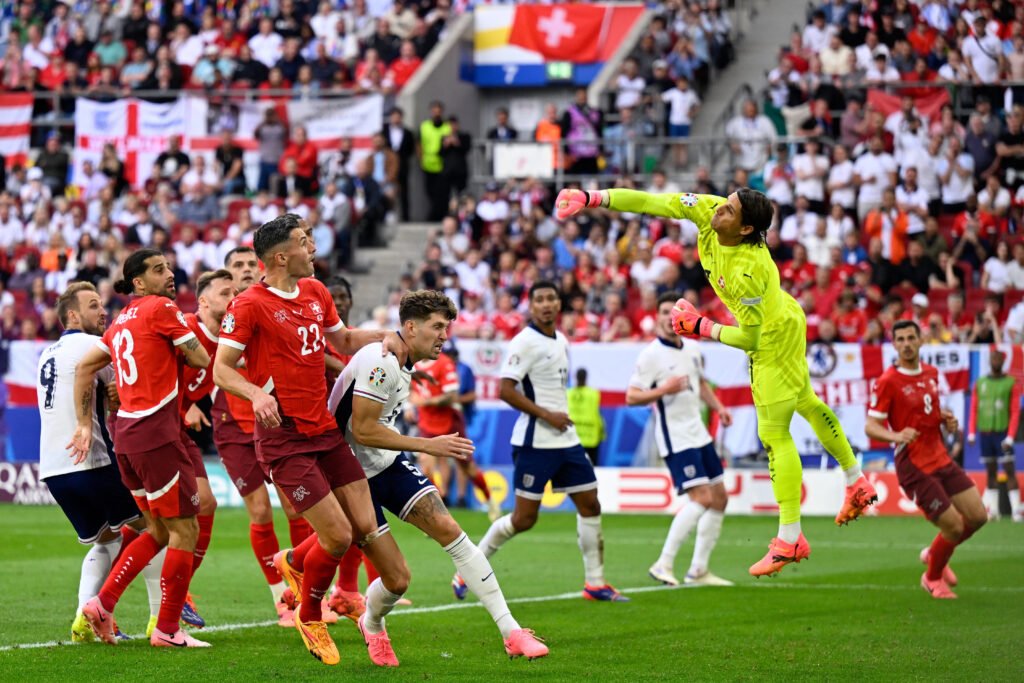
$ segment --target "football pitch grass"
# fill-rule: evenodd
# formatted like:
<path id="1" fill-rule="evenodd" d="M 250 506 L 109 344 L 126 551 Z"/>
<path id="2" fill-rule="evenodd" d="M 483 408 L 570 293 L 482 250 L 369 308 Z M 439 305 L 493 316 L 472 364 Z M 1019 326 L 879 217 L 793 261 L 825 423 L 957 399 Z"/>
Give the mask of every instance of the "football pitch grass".
<path id="1" fill-rule="evenodd" d="M 391 526 L 412 570 L 411 607 L 398 607 L 387 624 L 402 667 L 384 671 L 371 665 L 356 626 L 344 619 L 330 629 L 343 656 L 340 666 L 327 667 L 307 654 L 296 631 L 275 626 L 270 595 L 250 549 L 244 510 L 219 510 L 208 555 L 191 588 L 210 627 L 197 634 L 214 646 L 205 650 L 156 650 L 141 637 L 118 645 L 68 645 L 83 554 L 59 508 L 4 506 L 0 518 L 0 584 L 5 598 L 0 605 L 0 671 L 4 680 L 146 680 L 150 681 L 305 680 L 343 675 L 387 679 L 490 681 L 504 680 L 601 681 L 666 680 L 1022 680 L 1021 629 L 1024 619 L 1024 526 L 1006 521 L 989 524 L 955 554 L 953 565 L 960 577 L 959 601 L 934 601 L 920 587 L 919 551 L 934 535 L 923 518 L 867 519 L 840 530 L 828 519 L 804 519 L 804 530 L 812 546 L 811 560 L 788 568 L 773 579 L 753 580 L 746 569 L 762 555 L 777 526 L 774 518 L 727 517 L 711 569 L 738 584 L 731 588 L 662 588 L 647 576 L 647 568 L 657 557 L 670 520 L 667 516 L 607 515 L 603 521 L 608 580 L 633 599 L 629 604 L 590 603 L 581 599 L 582 571 L 573 515 L 543 514 L 535 530 L 512 540 L 491 560 L 516 618 L 545 639 L 552 653 L 540 661 L 508 660 L 491 619 L 471 596 L 464 604 L 454 600 L 449 586 L 453 565 L 440 547 L 406 524 Z M 116 611 L 121 629 L 134 636 L 144 630 L 149 612 L 141 579 L 130 588 Z M 474 541 L 479 539 L 489 524 L 481 513 L 454 512 Z M 692 548 L 692 537 L 680 552 L 676 574 L 684 575 Z M 281 515 L 276 522 L 283 541 L 286 528 Z"/>

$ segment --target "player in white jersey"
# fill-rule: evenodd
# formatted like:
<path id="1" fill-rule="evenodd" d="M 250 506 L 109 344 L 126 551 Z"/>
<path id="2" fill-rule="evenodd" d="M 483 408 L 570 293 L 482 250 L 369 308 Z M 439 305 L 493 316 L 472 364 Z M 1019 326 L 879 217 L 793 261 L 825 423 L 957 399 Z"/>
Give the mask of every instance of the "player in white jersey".
<path id="1" fill-rule="evenodd" d="M 494 522 L 480 543 L 481 550 L 488 558 L 516 534 L 530 530 L 536 523 L 545 487 L 550 480 L 553 491 L 569 494 L 577 510 L 578 543 L 583 556 L 585 573 L 584 599 L 605 601 L 629 601 L 605 581 L 603 566 L 603 545 L 596 473 L 580 442 L 568 413 L 567 385 L 569 374 L 568 341 L 555 327 L 561 304 L 557 285 L 540 280 L 531 286 L 529 294 L 530 324 L 511 340 L 501 374 L 500 398 L 520 412 L 512 434 L 515 496 L 514 511 Z M 453 582 L 457 594 L 461 579 L 457 574 Z"/>
<path id="2" fill-rule="evenodd" d="M 329 407 L 367 475 L 380 533 L 388 529 L 384 508 L 415 526 L 439 543 L 451 557 L 458 571 L 489 612 L 501 632 L 506 652 L 511 656 L 544 657 L 549 649 L 536 639 L 531 630 L 521 628 L 512 616 L 490 564 L 449 513 L 434 486 L 407 457 L 404 451 L 428 453 L 433 456 L 465 459 L 473 454 L 473 442 L 457 434 L 442 435 L 427 439 L 404 436 L 397 429 L 395 421 L 409 395 L 414 364 L 425 359 L 437 360 L 447 336 L 447 329 L 458 313 L 452 301 L 441 292 L 422 290 L 406 293 L 400 303 L 401 338 L 406 343 L 403 353 L 382 357 L 382 343 L 370 344 L 355 354 L 335 384 L 329 400 Z M 384 591 L 368 591 L 366 612 L 359 622 L 383 619 L 400 596 Z"/>
<path id="3" fill-rule="evenodd" d="M 93 440 L 90 450 L 82 462 L 74 465 L 67 447 L 77 425 L 73 391 L 77 363 L 95 345 L 106 327 L 106 313 L 95 287 L 89 282 L 74 282 L 57 301 L 57 313 L 64 332 L 59 340 L 44 350 L 40 356 L 37 375 L 37 392 L 41 423 L 39 475 L 75 529 L 80 543 L 92 546 L 84 558 L 80 578 L 78 608 L 72 627 L 72 642 L 88 642 L 95 637 L 80 609 L 99 590 L 122 546 L 122 527 L 131 527 L 124 533 L 134 535 L 146 526 L 132 496 L 122 482 L 106 426 L 105 402 L 117 399 L 114 370 L 108 366 L 97 375 L 97 388 L 92 399 L 93 432 L 104 437 Z M 149 594 L 151 614 L 155 615 L 159 609 L 161 596 L 159 580 L 163 556 L 158 556 L 143 572 Z"/>
<path id="4" fill-rule="evenodd" d="M 626 395 L 627 405 L 652 405 L 658 451 L 668 466 L 679 496 L 686 492 L 690 500 L 675 514 L 659 560 L 649 568 L 650 577 L 668 585 L 679 585 L 674 573 L 674 561 L 680 547 L 695 526 L 697 533 L 692 562 L 685 578 L 685 584 L 731 586 L 731 582 L 716 576 L 708 570 L 709 559 L 720 534 L 728 497 L 723 482 L 724 472 L 711 437 L 701 418 L 701 401 L 719 414 L 723 427 L 732 423 L 731 413 L 724 408 L 703 376 L 702 358 L 696 342 L 684 340 L 674 332 L 671 317 L 672 308 L 681 295 L 669 291 L 658 298 L 657 337 L 639 355 Z"/>

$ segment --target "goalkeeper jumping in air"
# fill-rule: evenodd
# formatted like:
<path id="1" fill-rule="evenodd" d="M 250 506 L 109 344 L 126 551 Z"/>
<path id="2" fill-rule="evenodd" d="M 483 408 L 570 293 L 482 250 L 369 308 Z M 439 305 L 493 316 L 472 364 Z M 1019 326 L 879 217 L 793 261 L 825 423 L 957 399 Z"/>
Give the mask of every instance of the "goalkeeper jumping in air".
<path id="1" fill-rule="evenodd" d="M 745 351 L 749 356 L 752 393 L 758 419 L 758 434 L 767 451 L 773 491 L 780 510 L 779 535 L 771 540 L 768 553 L 748 570 L 756 577 L 776 574 L 787 564 L 808 558 L 811 548 L 801 531 L 800 514 L 802 466 L 789 426 L 795 412 L 808 421 L 826 450 L 839 462 L 846 476 L 846 497 L 835 523 L 842 525 L 859 517 L 877 498 L 874 487 L 863 475 L 836 415 L 812 390 L 806 356 L 806 317 L 796 300 L 781 289 L 779 271 L 763 241 L 773 218 L 773 207 L 765 194 L 744 188 L 725 198 L 711 195 L 681 194 L 653 194 L 621 188 L 591 192 L 565 189 L 556 198 L 555 214 L 559 221 L 592 207 L 693 221 L 699 228 L 698 246 L 701 264 L 713 289 L 738 322 L 740 326 L 725 326 L 700 315 L 690 302 L 680 298 L 671 314 L 677 333 L 708 338 Z"/>

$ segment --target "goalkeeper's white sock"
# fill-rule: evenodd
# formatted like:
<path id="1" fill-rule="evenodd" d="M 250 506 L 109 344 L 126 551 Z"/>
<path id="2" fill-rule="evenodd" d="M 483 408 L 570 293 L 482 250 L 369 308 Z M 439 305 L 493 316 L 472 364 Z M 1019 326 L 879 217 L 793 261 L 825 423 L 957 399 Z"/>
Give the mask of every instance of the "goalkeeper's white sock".
<path id="1" fill-rule="evenodd" d="M 710 556 L 719 538 L 724 518 L 724 511 L 708 509 L 701 517 L 698 523 L 694 550 L 689 575 L 698 576 L 703 574 L 708 570 Z"/>
<path id="2" fill-rule="evenodd" d="M 846 481 L 846 486 L 851 486 L 856 483 L 858 479 L 862 476 L 862 470 L 859 464 L 855 464 L 847 469 L 843 469 Z"/>
<path id="3" fill-rule="evenodd" d="M 512 524 L 511 514 L 501 517 L 492 524 L 481 541 L 479 548 L 486 558 L 488 558 L 498 551 L 502 545 L 512 538 L 517 533 Z"/>
<path id="4" fill-rule="evenodd" d="M 443 548 L 451 557 L 459 574 L 468 587 L 486 608 L 498 627 L 504 639 L 508 638 L 512 632 L 520 627 L 511 614 L 491 565 L 479 548 L 463 533 L 454 541 Z"/>
<path id="5" fill-rule="evenodd" d="M 603 541 L 601 527 L 601 516 L 587 517 L 577 515 L 578 542 L 583 558 L 586 583 L 592 586 L 604 586 L 606 583 L 603 572 Z"/>
<path id="6" fill-rule="evenodd" d="M 117 537 L 114 541 L 103 543 L 98 542 L 94 543 L 83 559 L 78 596 L 78 611 L 80 612 L 85 603 L 98 594 L 110 571 L 113 559 L 118 553 L 121 543 L 121 538 Z"/>
<path id="7" fill-rule="evenodd" d="M 365 620 L 364 625 L 370 634 L 377 634 L 384 630 L 384 617 L 394 608 L 401 596 L 393 593 L 384 587 L 382 581 L 379 577 L 367 588 Z"/>
<path id="8" fill-rule="evenodd" d="M 778 537 L 784 541 L 791 544 L 796 543 L 801 533 L 801 523 L 798 521 L 793 523 L 785 524 L 780 523 L 779 528 Z"/>
<path id="9" fill-rule="evenodd" d="M 166 554 L 166 546 L 157 553 L 146 567 L 142 571 L 142 573 L 147 590 L 151 616 L 158 616 L 160 609 L 162 597 L 161 586 L 161 578 L 164 561 Z"/>
<path id="10" fill-rule="evenodd" d="M 673 569 L 676 556 L 681 546 L 686 540 L 707 510 L 703 505 L 692 500 L 688 500 L 676 514 L 673 519 L 660 556 L 657 564 L 668 571 Z"/>

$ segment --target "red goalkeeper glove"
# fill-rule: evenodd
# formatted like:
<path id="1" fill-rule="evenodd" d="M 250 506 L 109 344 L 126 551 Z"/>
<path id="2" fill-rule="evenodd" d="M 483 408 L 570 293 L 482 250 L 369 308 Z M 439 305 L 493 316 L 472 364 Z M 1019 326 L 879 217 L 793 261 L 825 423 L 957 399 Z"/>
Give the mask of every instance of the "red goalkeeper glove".
<path id="1" fill-rule="evenodd" d="M 589 192 L 573 189 L 562 189 L 556 197 L 555 206 L 555 217 L 559 220 L 564 220 L 569 217 L 577 214 L 585 208 L 597 208 L 601 206 L 601 192 Z"/>
<path id="2" fill-rule="evenodd" d="M 679 335 L 698 336 L 711 338 L 714 322 L 708 318 L 701 316 L 695 307 L 686 298 L 681 298 L 674 304 L 671 314 L 671 320 L 674 331 Z"/>

